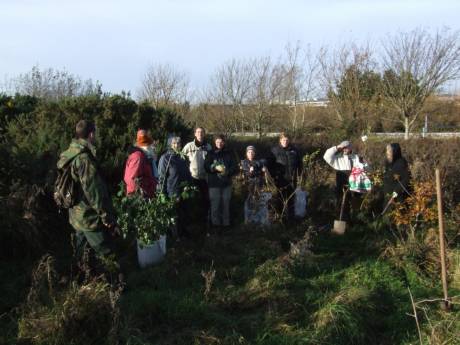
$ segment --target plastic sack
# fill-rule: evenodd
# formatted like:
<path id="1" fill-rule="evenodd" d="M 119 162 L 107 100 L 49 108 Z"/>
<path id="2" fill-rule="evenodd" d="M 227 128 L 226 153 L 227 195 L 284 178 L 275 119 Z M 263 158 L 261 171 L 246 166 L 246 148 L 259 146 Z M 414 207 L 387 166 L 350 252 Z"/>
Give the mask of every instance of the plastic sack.
<path id="1" fill-rule="evenodd" d="M 244 214 L 245 224 L 250 224 L 268 225 L 270 224 L 269 215 L 268 204 L 273 194 L 267 192 L 263 192 L 258 196 L 249 196 L 246 200 L 244 206 Z"/>
<path id="2" fill-rule="evenodd" d="M 294 211 L 295 217 L 299 218 L 303 218 L 306 216 L 307 210 L 307 198 L 308 194 L 305 190 L 304 192 L 300 187 L 297 187 L 295 191 L 295 203 L 294 207 L 295 207 Z"/>
<path id="3" fill-rule="evenodd" d="M 139 240 L 137 240 L 137 250 L 138 262 L 141 268 L 147 267 L 161 262 L 166 254 L 166 235 L 161 235 L 159 239 L 151 244 L 144 244 Z"/>
<path id="4" fill-rule="evenodd" d="M 353 192 L 364 193 L 371 191 L 372 187 L 372 183 L 366 173 L 363 165 L 359 166 L 353 167 L 351 173 L 349 177 L 349 190 Z"/>

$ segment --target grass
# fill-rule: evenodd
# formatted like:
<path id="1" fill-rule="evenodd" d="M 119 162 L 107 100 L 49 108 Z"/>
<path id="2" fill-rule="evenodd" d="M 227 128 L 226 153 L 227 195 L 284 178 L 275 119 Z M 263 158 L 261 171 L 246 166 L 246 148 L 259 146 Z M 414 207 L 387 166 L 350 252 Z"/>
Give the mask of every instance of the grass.
<path id="1" fill-rule="evenodd" d="M 409 260 L 406 266 L 397 265 L 391 260 L 381 255 L 386 236 L 372 224 L 356 226 L 342 237 L 335 237 L 325 231 L 317 231 L 316 225 L 307 222 L 286 227 L 276 226 L 264 231 L 253 227 L 237 226 L 221 236 L 202 237 L 171 244 L 166 260 L 162 264 L 145 269 L 132 268 L 127 278 L 127 288 L 117 302 L 119 317 L 115 325 L 108 315 L 115 310 L 109 304 L 110 288 L 97 282 L 89 291 L 84 287 L 70 283 L 62 288 L 57 287 L 53 301 L 32 309 L 23 306 L 30 282 L 26 271 L 31 269 L 27 264 L 1 263 L 0 274 L 5 283 L 1 285 L 0 298 L 1 313 L 0 341 L 6 344 L 20 342 L 39 344 L 65 344 L 111 343 L 138 345 L 145 344 L 419 344 L 415 320 L 410 315 L 412 307 L 408 292 L 409 286 L 416 300 L 440 297 L 442 290 L 438 281 L 429 275 L 423 275 Z M 425 304 L 421 306 L 419 319 L 424 344 L 458 344 L 460 314 L 458 310 L 447 314 L 442 312 L 433 304 Z M 290 243 L 302 240 L 306 230 L 313 231 L 308 240 L 311 251 L 301 257 L 290 253 Z M 460 295 L 458 269 L 454 262 L 453 267 L 451 295 Z M 37 327 L 36 319 L 53 320 L 52 327 Z M 458 258 L 458 251 L 453 249 L 451 256 Z M 215 269 L 215 276 L 205 274 Z M 88 319 L 100 326 L 86 323 Z"/>

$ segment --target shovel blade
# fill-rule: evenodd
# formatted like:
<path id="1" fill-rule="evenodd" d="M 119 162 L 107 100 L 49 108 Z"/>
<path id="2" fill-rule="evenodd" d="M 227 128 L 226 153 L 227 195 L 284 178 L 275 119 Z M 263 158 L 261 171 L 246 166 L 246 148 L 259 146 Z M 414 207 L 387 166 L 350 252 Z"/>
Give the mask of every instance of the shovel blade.
<path id="1" fill-rule="evenodd" d="M 346 227 L 346 221 L 336 220 L 335 219 L 333 228 L 331 232 L 337 235 L 342 235 L 345 233 Z"/>

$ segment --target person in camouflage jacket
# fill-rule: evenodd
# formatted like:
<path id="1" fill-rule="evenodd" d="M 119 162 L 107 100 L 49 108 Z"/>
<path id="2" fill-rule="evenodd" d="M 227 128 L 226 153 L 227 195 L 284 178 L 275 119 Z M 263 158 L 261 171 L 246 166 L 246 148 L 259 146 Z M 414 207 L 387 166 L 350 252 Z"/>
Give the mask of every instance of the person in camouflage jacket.
<path id="1" fill-rule="evenodd" d="M 57 166 L 59 170 L 66 165 L 70 160 L 72 178 L 78 183 L 78 192 L 76 200 L 74 204 L 69 210 L 69 222 L 76 231 L 76 235 L 77 247 L 81 247 L 85 239 L 98 255 L 106 256 L 113 253 L 113 238 L 116 231 L 116 223 L 115 212 L 105 183 L 98 172 L 98 168 L 95 157 L 95 150 L 93 144 L 95 136 L 95 125 L 85 120 L 80 120 L 76 127 L 76 138 L 72 140 L 68 149 L 61 154 Z"/>

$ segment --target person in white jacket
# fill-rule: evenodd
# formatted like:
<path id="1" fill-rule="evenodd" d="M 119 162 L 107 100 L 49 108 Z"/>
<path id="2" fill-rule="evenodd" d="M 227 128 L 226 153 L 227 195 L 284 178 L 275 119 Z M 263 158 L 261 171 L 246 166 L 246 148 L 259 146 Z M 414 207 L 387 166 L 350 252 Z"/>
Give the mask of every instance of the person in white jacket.
<path id="1" fill-rule="evenodd" d="M 336 146 L 329 148 L 325 153 L 323 157 L 326 162 L 336 171 L 336 193 L 338 213 L 340 213 L 341 205 L 344 191 L 347 190 L 349 178 L 351 171 L 354 166 L 362 166 L 363 164 L 360 158 L 353 150 L 351 143 L 348 141 L 344 141 Z M 350 213 L 351 203 L 356 204 L 361 201 L 361 194 L 348 191 L 345 201 L 343 216 L 343 220 L 350 221 Z"/>
<path id="2" fill-rule="evenodd" d="M 185 145 L 182 151 L 188 158 L 190 163 L 190 170 L 194 184 L 199 190 L 202 202 L 202 209 L 203 213 L 200 218 L 203 218 L 203 221 L 207 221 L 210 205 L 207 178 L 207 173 L 204 167 L 204 162 L 207 154 L 212 150 L 212 146 L 206 142 L 206 134 L 205 129 L 201 127 L 196 127 L 194 134 L 194 140 Z"/>

